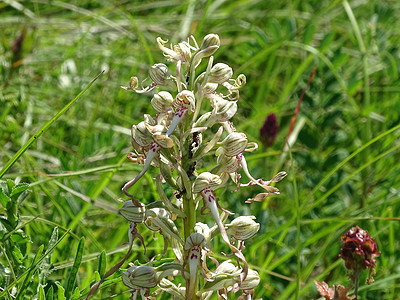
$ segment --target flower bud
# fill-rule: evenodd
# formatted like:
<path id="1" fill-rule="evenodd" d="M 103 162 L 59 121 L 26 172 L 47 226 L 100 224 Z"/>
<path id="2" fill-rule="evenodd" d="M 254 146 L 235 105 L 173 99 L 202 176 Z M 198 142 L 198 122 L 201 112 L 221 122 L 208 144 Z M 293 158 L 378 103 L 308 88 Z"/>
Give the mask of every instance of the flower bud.
<path id="1" fill-rule="evenodd" d="M 200 52 L 204 52 L 203 53 L 202 57 L 208 57 L 214 54 L 218 49 L 220 45 L 220 39 L 218 35 L 216 34 L 209 34 L 205 36 L 200 47 Z"/>
<path id="2" fill-rule="evenodd" d="M 222 153 L 226 154 L 225 155 L 230 157 L 235 156 L 241 153 L 243 153 L 246 148 L 248 143 L 246 135 L 243 133 L 231 132 L 222 142 L 222 143 L 221 147 L 217 150 L 216 154 L 218 155 Z"/>
<path id="3" fill-rule="evenodd" d="M 257 272 L 253 270 L 249 269 L 247 275 L 245 279 L 242 283 L 240 287 L 240 289 L 244 290 L 248 290 L 256 288 L 260 282 L 260 278 L 258 272 Z"/>
<path id="4" fill-rule="evenodd" d="M 129 267 L 127 271 L 122 273 L 122 280 L 125 285 L 133 289 L 152 288 L 156 286 L 158 282 L 156 270 L 152 267 L 146 266 L 134 266 Z"/>
<path id="5" fill-rule="evenodd" d="M 160 225 L 163 226 L 163 221 L 159 222 L 154 220 L 156 219 L 160 220 L 161 218 L 166 219 L 171 219 L 172 215 L 169 211 L 163 208 L 153 208 L 146 211 L 146 218 L 145 224 L 150 230 L 155 231 L 160 230 Z"/>
<path id="6" fill-rule="evenodd" d="M 240 275 L 232 274 L 217 274 L 211 277 L 212 281 L 206 281 L 201 290 L 202 293 L 204 293 L 212 291 L 218 291 L 222 289 L 231 287 L 235 285 L 239 280 L 240 282 Z"/>
<path id="7" fill-rule="evenodd" d="M 202 172 L 195 180 L 193 186 L 193 193 L 198 193 L 208 187 L 212 190 L 213 190 L 217 189 L 222 182 L 222 181 L 219 176 L 208 172 Z"/>
<path id="8" fill-rule="evenodd" d="M 165 64 L 159 63 L 152 65 L 149 71 L 149 75 L 153 82 L 160 86 L 167 86 L 171 85 L 171 81 L 172 81 L 168 68 Z"/>
<path id="9" fill-rule="evenodd" d="M 210 83 L 214 83 L 221 84 L 227 81 L 232 77 L 233 73 L 233 72 L 232 68 L 227 65 L 223 63 L 217 63 L 212 67 L 208 76 L 208 80 L 206 80 Z"/>
<path id="10" fill-rule="evenodd" d="M 261 225 L 253 220 L 257 219 L 253 216 L 241 216 L 236 218 L 229 224 L 225 226 L 229 227 L 228 228 L 227 233 L 231 235 L 237 240 L 241 240 L 243 241 L 249 239 L 255 235 L 259 230 L 260 226 Z"/>
<path id="11" fill-rule="evenodd" d="M 214 92 L 215 92 L 218 87 L 218 83 L 211 83 L 209 82 L 205 84 L 203 88 L 203 92 L 205 95 L 210 94 Z"/>
<path id="12" fill-rule="evenodd" d="M 240 161 L 241 160 L 236 157 L 229 157 L 223 154 L 220 154 L 217 159 L 217 162 L 220 167 L 218 171 L 218 173 L 222 173 L 224 172 L 229 173 L 233 173 L 237 171 L 241 166 Z"/>
<path id="13" fill-rule="evenodd" d="M 184 90 L 183 91 L 179 93 L 173 103 L 173 106 L 177 109 L 181 107 L 186 107 L 192 111 L 194 111 L 195 105 L 195 97 L 192 91 Z"/>
<path id="14" fill-rule="evenodd" d="M 197 233 L 192 233 L 186 240 L 184 248 L 184 250 L 189 250 L 195 247 L 206 248 L 206 241 L 204 236 L 200 233 L 199 233 L 195 232 Z"/>
<path id="15" fill-rule="evenodd" d="M 126 219 L 131 222 L 137 223 L 141 223 L 144 222 L 145 218 L 146 209 L 145 206 L 138 207 L 133 204 L 132 201 L 133 200 L 129 200 L 124 203 L 123 207 L 119 209 L 119 213 Z"/>
<path id="16" fill-rule="evenodd" d="M 215 273 L 218 274 L 231 274 L 240 273 L 239 270 L 239 268 L 229 261 L 224 261 L 216 268 Z"/>
<path id="17" fill-rule="evenodd" d="M 158 112 L 160 113 L 168 111 L 168 110 L 172 105 L 173 100 L 174 100 L 172 96 L 169 92 L 163 91 L 161 91 L 153 96 L 151 103 L 152 107 Z"/>
<path id="18" fill-rule="evenodd" d="M 224 122 L 229 120 L 236 114 L 237 110 L 237 106 L 236 101 L 231 101 L 223 99 L 221 97 L 213 95 L 214 100 L 215 100 L 214 104 L 214 108 L 213 112 L 214 116 L 216 122 Z"/>
<path id="19" fill-rule="evenodd" d="M 196 67 L 201 61 L 202 58 L 208 57 L 214 54 L 218 49 L 220 45 L 220 40 L 218 35 L 214 34 L 207 34 L 209 35 L 205 36 L 200 47 L 197 52 L 192 59 L 192 60 L 191 64 Z"/>
<path id="20" fill-rule="evenodd" d="M 194 125 L 194 127 L 205 127 L 211 117 L 212 113 L 210 112 L 208 112 L 204 114 L 199 117 L 199 118 Z"/>
<path id="21" fill-rule="evenodd" d="M 141 147 L 146 147 L 150 145 L 153 140 L 151 134 L 146 127 L 146 126 L 145 122 L 141 122 L 137 125 L 133 125 L 131 131 L 131 135 L 133 142 L 140 146 Z"/>

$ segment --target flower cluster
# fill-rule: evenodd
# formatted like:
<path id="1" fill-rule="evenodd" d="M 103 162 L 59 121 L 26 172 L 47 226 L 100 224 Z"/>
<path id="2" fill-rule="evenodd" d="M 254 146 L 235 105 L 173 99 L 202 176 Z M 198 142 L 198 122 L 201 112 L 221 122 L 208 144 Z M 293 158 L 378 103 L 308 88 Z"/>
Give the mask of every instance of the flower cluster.
<path id="1" fill-rule="evenodd" d="M 260 129 L 260 139 L 264 146 L 268 147 L 272 146 L 275 142 L 279 127 L 277 122 L 277 118 L 275 114 L 271 112 L 267 117 L 263 125 Z"/>
<path id="2" fill-rule="evenodd" d="M 370 237 L 369 233 L 357 226 L 348 230 L 346 233 L 342 234 L 341 239 L 342 244 L 341 247 L 341 253 L 340 255 L 345 262 L 345 266 L 349 272 L 350 278 L 354 279 L 353 278 L 356 274 L 362 270 L 367 269 L 369 270 L 369 274 L 368 278 L 367 283 L 373 282 L 373 278 L 371 276 L 375 274 L 376 260 L 374 259 L 380 255 L 377 249 L 377 246 L 374 238 Z"/>
<path id="3" fill-rule="evenodd" d="M 242 73 L 233 79 L 233 69 L 224 63 L 214 63 L 213 55 L 220 46 L 219 36 L 215 34 L 205 36 L 199 47 L 193 36 L 187 41 L 168 47 L 167 42 L 158 37 L 157 43 L 169 62 L 173 63 L 174 73 L 163 62 L 150 66 L 148 79 L 143 80 L 139 89 L 138 77 L 131 77 L 129 85 L 121 88 L 138 93 L 153 93 L 151 105 L 156 112 L 152 115 L 145 115 L 142 122 L 132 126 L 132 144 L 134 151 L 127 156 L 129 160 L 143 165 L 142 171 L 124 185 L 122 191 L 128 197 L 119 213 L 130 222 L 129 241 L 131 246 L 134 238 L 143 239 L 136 229 L 136 224 L 143 223 L 149 229 L 162 235 L 165 241 L 164 255 L 169 243 L 175 255 L 173 263 L 165 263 L 155 268 L 151 264 L 143 266 L 132 265 L 122 276 L 123 283 L 131 289 L 133 300 L 139 295 L 144 299 L 152 299 L 153 295 L 163 291 L 173 295 L 175 299 L 209 299 L 214 292 L 224 299 L 228 299 L 228 293 L 241 292 L 238 299 L 251 299 L 255 287 L 261 282 L 257 272 L 249 268 L 243 253 L 245 241 L 254 236 L 260 227 L 253 216 L 240 216 L 225 224 L 230 212 L 222 208 L 216 191 L 227 186 L 230 177 L 237 188 L 257 185 L 265 190 L 246 202 L 260 201 L 273 194 L 279 194 L 279 189 L 270 185 L 286 177 L 286 172 L 280 172 L 270 180 L 255 179 L 248 170 L 244 152 L 257 150 L 257 144 L 249 142 L 245 133 L 238 132 L 231 120 L 237 111 L 240 89 L 246 84 L 246 78 Z M 130 192 L 131 187 L 141 179 L 152 165 L 160 170 L 155 180 L 160 199 L 146 205 Z M 231 251 L 221 263 L 212 257 L 212 239 L 220 235 Z M 210 227 L 206 224 L 196 220 L 199 216 L 211 214 L 215 226 Z M 175 276 L 183 276 L 186 286 L 174 283 Z M 206 70 L 198 75 L 197 68 L 206 59 Z M 172 196 L 165 193 L 165 184 L 175 191 Z M 211 259 L 216 266 L 215 270 L 209 270 L 207 263 Z M 242 183 L 240 169 L 248 179 L 248 183 Z M 199 173 L 198 166 L 207 171 Z M 208 167 L 204 166 L 211 161 L 215 161 Z"/>
<path id="4" fill-rule="evenodd" d="M 357 226 L 351 228 L 345 233 L 341 235 L 341 251 L 340 256 L 345 262 L 345 266 L 348 271 L 348 275 L 354 284 L 354 294 L 352 297 L 347 295 L 352 286 L 346 288 L 341 285 L 333 285 L 333 288 L 330 288 L 327 283 L 315 281 L 315 284 L 319 293 L 327 300 L 336 300 L 357 299 L 358 295 L 359 279 L 360 272 L 368 268 L 369 272 L 367 284 L 374 282 L 372 277 L 375 273 L 376 262 L 375 258 L 380 255 L 377 248 L 374 238 L 370 237 L 369 233 Z"/>

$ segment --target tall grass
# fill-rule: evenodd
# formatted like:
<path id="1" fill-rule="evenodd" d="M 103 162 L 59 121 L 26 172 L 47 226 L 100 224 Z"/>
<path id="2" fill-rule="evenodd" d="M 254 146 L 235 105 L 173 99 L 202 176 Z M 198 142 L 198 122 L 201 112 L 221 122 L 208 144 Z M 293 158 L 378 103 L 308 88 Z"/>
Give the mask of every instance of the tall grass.
<path id="1" fill-rule="evenodd" d="M 42 289 L 48 300 L 64 288 L 67 295 L 84 298 L 88 286 L 104 273 L 104 265 L 111 266 L 121 260 L 126 250 L 127 224 L 115 211 L 122 205 L 118 200 L 123 183 L 139 172 L 139 167 L 123 158 L 130 149 L 130 127 L 150 111 L 150 98 L 124 92 L 119 86 L 126 85 L 131 75 L 145 74 L 148 66 L 163 59 L 154 42 L 158 35 L 175 43 L 190 34 L 200 38 L 211 32 L 219 34 L 222 43 L 216 60 L 228 62 L 236 72 L 246 74 L 248 83 L 242 91 L 235 125 L 260 145 L 259 130 L 269 113 L 277 114 L 280 128 L 275 145 L 261 149 L 247 158 L 250 167 L 265 179 L 279 169 L 285 169 L 290 175 L 280 185 L 281 195 L 262 203 L 253 203 L 239 213 L 255 215 L 261 224 L 259 239 L 247 242 L 245 251 L 251 267 L 260 273 L 262 282 L 256 292 L 256 297 L 264 299 L 314 299 L 318 298 L 313 280 L 324 280 L 332 284 L 350 285 L 344 267 L 338 256 L 340 235 L 356 223 L 374 235 L 381 254 L 374 283 L 359 289 L 361 299 L 396 299 L 400 293 L 398 264 L 400 199 L 399 126 L 399 23 L 400 3 L 393 1 L 163 1 L 152 2 L 132 1 L 33 1 L 5 1 L 0 4 L 0 168 L 8 167 L 2 178 L 31 183 L 31 193 L 20 207 L 21 227 L 31 240 L 26 246 L 25 269 L 14 270 L 18 288 L 28 273 L 34 282 L 39 282 L 39 273 L 29 266 L 38 266 L 34 255 L 55 246 L 50 258 L 53 266 Z M 296 124 L 297 135 L 288 153 L 283 151 L 290 123 L 301 92 L 316 66 L 318 70 L 302 102 Z M 96 295 L 97 299 L 128 299 L 129 295 L 117 276 Z M 146 256 L 139 244 L 129 260 L 143 263 L 162 250 L 162 242 L 149 235 L 144 237 L 149 246 Z M 32 142 L 31 138 L 76 96 L 102 70 L 106 71 L 74 105 Z M 132 189 L 144 204 L 158 197 L 151 173 Z M 238 193 L 225 192 L 220 197 L 226 207 L 236 208 L 235 203 L 245 201 L 250 195 L 245 188 Z M 30 299 L 38 290 L 30 287 L 24 297 Z M 0 261 L 4 267 L 10 268 L 2 251 Z M 65 236 L 62 240 L 54 233 L 55 227 Z M 21 155 L 9 169 L 14 156 L 20 151 Z M 16 40 L 22 34 L 24 38 L 19 49 Z M 223 244 L 214 244 L 215 249 L 223 249 Z"/>

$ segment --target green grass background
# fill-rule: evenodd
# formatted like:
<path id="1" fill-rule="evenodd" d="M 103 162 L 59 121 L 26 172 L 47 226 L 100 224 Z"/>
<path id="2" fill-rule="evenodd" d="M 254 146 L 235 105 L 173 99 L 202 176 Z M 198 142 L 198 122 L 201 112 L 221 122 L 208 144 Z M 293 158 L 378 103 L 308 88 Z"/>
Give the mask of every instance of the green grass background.
<path id="1" fill-rule="evenodd" d="M 365 287 L 365 276 L 361 278 L 360 299 L 400 299 L 399 236 L 400 193 L 399 130 L 387 131 L 398 126 L 400 113 L 399 82 L 400 2 L 387 0 L 351 1 L 267 1 L 263 0 L 221 1 L 46 1 L 42 0 L 20 1 L 0 1 L 0 167 L 4 166 L 29 138 L 70 101 L 101 71 L 106 71 L 83 96 L 47 130 L 32 145 L 2 178 L 30 182 L 32 192 L 20 208 L 23 223 L 39 217 L 22 228 L 31 238 L 27 251 L 26 263 L 27 267 L 41 244 L 47 245 L 54 227 L 59 226 L 60 234 L 71 228 L 70 234 L 57 247 L 51 259 L 56 269 L 48 277 L 46 291 L 58 281 L 66 287 L 80 237 L 85 237 L 83 260 L 73 285 L 82 290 L 94 282 L 101 251 L 107 251 L 108 268 L 120 260 L 126 251 L 128 223 L 114 212 L 123 204 L 118 201 L 123 184 L 137 174 L 140 168 L 123 158 L 130 149 L 130 127 L 142 120 L 145 113 L 153 113 L 150 104 L 151 96 L 130 93 L 120 89 L 134 75 L 144 79 L 151 64 L 165 61 L 155 42 L 157 36 L 176 44 L 192 33 L 199 42 L 206 33 L 218 33 L 221 39 L 221 46 L 215 56 L 215 61 L 228 63 L 236 74 L 245 73 L 248 84 L 242 89 L 238 112 L 233 121 L 238 129 L 246 133 L 250 141 L 259 142 L 259 130 L 268 114 L 275 113 L 280 125 L 275 145 L 245 156 L 254 176 L 268 179 L 280 170 L 288 171 L 288 177 L 278 185 L 282 193 L 261 203 L 244 204 L 245 200 L 256 192 L 256 188 L 243 188 L 239 192 L 220 194 L 222 206 L 241 215 L 255 215 L 261 226 L 259 234 L 246 243 L 245 257 L 261 277 L 261 284 L 256 290 L 256 297 L 264 299 L 318 299 L 313 280 L 323 280 L 331 284 L 350 285 L 343 262 L 339 259 L 340 235 L 356 224 L 369 231 L 376 240 L 381 255 L 377 260 L 375 283 Z M 129 260 L 143 263 L 164 248 L 161 236 L 156 240 L 143 225 L 141 229 L 148 247 L 147 255 L 139 244 Z M 282 152 L 294 110 L 311 74 L 317 66 L 317 72 L 304 97 L 296 123 L 297 135 L 289 154 Z M 146 204 L 157 199 L 152 170 L 133 190 L 138 199 Z M 129 299 L 127 288 L 119 281 L 102 288 L 94 299 Z M 20 53 L 13 55 L 12 44 L 24 30 L 25 36 Z M 215 256 L 225 247 L 219 240 L 214 243 Z M 37 291 L 30 291 L 26 297 L 31 297 Z M 59 174 L 55 178 L 44 174 Z"/>

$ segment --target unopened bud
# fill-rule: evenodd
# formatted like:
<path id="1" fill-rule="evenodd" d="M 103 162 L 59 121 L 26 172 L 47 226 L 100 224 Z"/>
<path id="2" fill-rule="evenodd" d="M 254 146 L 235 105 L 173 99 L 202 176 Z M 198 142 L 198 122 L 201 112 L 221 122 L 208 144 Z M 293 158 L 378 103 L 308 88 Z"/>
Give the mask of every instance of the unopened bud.
<path id="1" fill-rule="evenodd" d="M 156 286 L 158 282 L 156 270 L 152 267 L 146 266 L 134 266 L 129 267 L 127 271 L 122 273 L 122 280 L 125 285 L 133 289 L 152 288 Z"/>
<path id="2" fill-rule="evenodd" d="M 141 147 L 146 147 L 150 145 L 153 140 L 151 134 L 146 127 L 145 122 L 141 122 L 137 125 L 133 125 L 131 131 L 131 135 L 133 142 L 134 142 Z"/>
<path id="3" fill-rule="evenodd" d="M 224 172 L 229 173 L 233 173 L 237 171 L 241 166 L 240 161 L 241 160 L 236 157 L 229 157 L 223 154 L 220 154 L 217 159 L 217 162 L 220 167 L 218 171 L 220 172 L 218 173 Z"/>
<path id="4" fill-rule="evenodd" d="M 226 100 L 221 98 L 216 101 L 213 113 L 214 113 L 216 122 L 224 122 L 229 120 L 236 114 L 237 110 L 237 106 L 236 101 L 232 101 Z"/>
<path id="5" fill-rule="evenodd" d="M 260 224 L 255 222 L 255 217 L 253 216 L 241 216 L 239 217 L 234 219 L 230 224 L 226 225 L 228 228 L 227 233 L 231 235 L 237 240 L 241 240 L 243 241 L 249 239 L 255 235 L 259 230 L 260 226 Z"/>
<path id="6" fill-rule="evenodd" d="M 137 223 L 141 223 L 144 222 L 145 218 L 145 214 L 146 210 L 145 206 L 138 207 L 133 204 L 132 201 L 133 200 L 129 200 L 124 203 L 123 207 L 119 209 L 119 213 L 126 219 L 131 222 Z"/>
<path id="7" fill-rule="evenodd" d="M 240 275 L 232 274 L 217 274 L 213 276 L 212 276 L 210 281 L 206 281 L 204 285 L 201 290 L 202 293 L 213 291 L 218 291 L 223 289 L 226 288 L 234 286 L 239 280 L 240 282 Z"/>
<path id="8" fill-rule="evenodd" d="M 206 80 L 210 83 L 216 83 L 221 84 L 227 81 L 232 77 L 233 73 L 233 72 L 232 68 L 227 65 L 223 63 L 217 63 L 212 67 L 208 76 L 208 80 Z"/>
<path id="9" fill-rule="evenodd" d="M 189 250 L 195 247 L 206 248 L 206 241 L 204 236 L 200 233 L 192 233 L 186 240 L 184 248 L 184 250 Z"/>
<path id="10" fill-rule="evenodd" d="M 232 132 L 225 138 L 222 142 L 221 148 L 218 149 L 216 153 L 218 155 L 222 153 L 223 153 L 227 156 L 231 156 L 229 157 L 235 156 L 241 153 L 243 153 L 246 148 L 248 143 L 246 135 L 244 133 Z"/>
<path id="11" fill-rule="evenodd" d="M 198 193 L 208 187 L 212 190 L 214 190 L 219 187 L 219 186 L 222 182 L 222 181 L 219 176 L 208 172 L 202 172 L 195 180 L 193 186 L 193 191 L 194 193 Z"/>
<path id="12" fill-rule="evenodd" d="M 210 94 L 214 92 L 215 92 L 218 87 L 218 83 L 212 83 L 208 82 L 208 84 L 207 82 L 203 88 L 203 93 L 206 94 Z"/>
<path id="13" fill-rule="evenodd" d="M 214 54 L 218 49 L 220 45 L 220 39 L 218 35 L 216 34 L 209 34 L 205 36 L 200 47 L 200 51 L 204 53 L 203 54 L 202 57 L 208 57 Z"/>
<path id="14" fill-rule="evenodd" d="M 250 290 L 256 288 L 259 284 L 260 282 L 260 278 L 259 273 L 251 269 L 249 269 L 247 275 L 245 279 L 242 283 L 240 288 L 243 290 Z"/>
<path id="15" fill-rule="evenodd" d="M 168 68 L 165 64 L 159 63 L 158 63 L 150 67 L 149 74 L 149 75 L 153 82 L 160 86 L 167 86 L 171 85 L 172 80 Z"/>
<path id="16" fill-rule="evenodd" d="M 195 66 L 197 66 L 200 62 L 202 58 L 208 57 L 214 54 L 218 49 L 220 45 L 220 40 L 218 35 L 214 34 L 207 34 L 209 35 L 205 36 L 200 47 L 198 51 L 194 56 L 191 63 Z"/>
<path id="17" fill-rule="evenodd" d="M 172 105 L 173 99 L 172 95 L 168 92 L 164 91 L 161 91 L 153 96 L 151 103 L 152 107 L 159 113 L 168 111 L 168 110 Z"/>
<path id="18" fill-rule="evenodd" d="M 239 269 L 239 268 L 229 261 L 224 261 L 216 268 L 215 273 L 218 274 L 233 274 L 238 273 Z"/>

